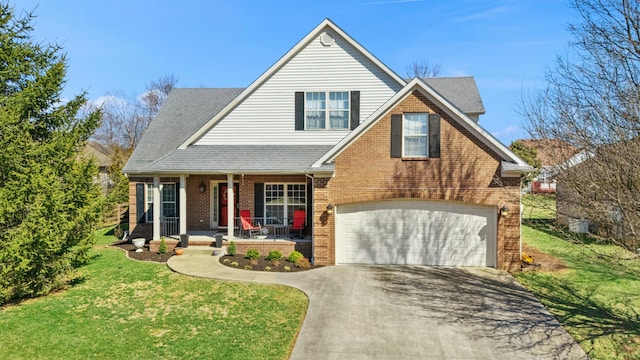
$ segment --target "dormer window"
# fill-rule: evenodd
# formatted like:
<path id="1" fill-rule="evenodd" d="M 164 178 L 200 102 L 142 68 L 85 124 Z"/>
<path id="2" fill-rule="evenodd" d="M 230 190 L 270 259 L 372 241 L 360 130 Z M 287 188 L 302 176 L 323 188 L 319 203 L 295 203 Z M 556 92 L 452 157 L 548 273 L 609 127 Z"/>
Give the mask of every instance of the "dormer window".
<path id="1" fill-rule="evenodd" d="M 359 113 L 360 91 L 314 91 L 310 92 L 295 92 L 295 130 L 352 130 L 359 125 L 360 117 Z"/>

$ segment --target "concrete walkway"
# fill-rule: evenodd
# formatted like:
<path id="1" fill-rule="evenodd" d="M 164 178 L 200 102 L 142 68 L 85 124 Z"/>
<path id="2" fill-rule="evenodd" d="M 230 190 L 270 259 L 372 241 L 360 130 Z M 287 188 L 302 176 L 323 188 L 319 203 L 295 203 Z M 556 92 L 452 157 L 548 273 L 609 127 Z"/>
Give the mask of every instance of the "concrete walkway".
<path id="1" fill-rule="evenodd" d="M 309 296 L 309 307 L 290 359 L 587 359 L 586 354 L 536 299 L 507 273 L 487 268 L 451 268 L 416 266 L 332 266 L 299 273 L 268 273 L 229 268 L 219 263 L 219 256 L 193 249 L 182 256 L 173 256 L 167 265 L 176 272 L 194 276 L 227 280 L 279 284 L 296 287 Z"/>

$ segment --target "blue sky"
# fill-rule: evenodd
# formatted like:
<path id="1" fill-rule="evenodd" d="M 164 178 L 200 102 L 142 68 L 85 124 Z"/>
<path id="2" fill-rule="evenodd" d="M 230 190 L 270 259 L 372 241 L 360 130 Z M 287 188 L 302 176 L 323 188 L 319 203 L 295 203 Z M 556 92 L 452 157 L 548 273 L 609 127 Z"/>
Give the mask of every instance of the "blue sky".
<path id="1" fill-rule="evenodd" d="M 144 91 L 146 84 L 168 73 L 178 77 L 178 87 L 246 87 L 324 19 L 328 17 L 399 75 L 405 76 L 407 66 L 418 59 L 441 66 L 441 76 L 475 76 L 487 112 L 479 119 L 482 126 L 507 145 L 516 139 L 527 137 L 522 128 L 523 119 L 517 111 L 522 94 L 545 87 L 544 70 L 554 66 L 555 56 L 566 56 L 570 37 L 566 26 L 577 19 L 565 0 L 379 0 L 269 1 L 121 0 L 99 1 L 71 0 L 23 0 L 13 3 L 18 13 L 33 10 L 36 15 L 34 40 L 61 43 L 68 58 L 68 80 L 63 95 L 68 98 L 86 89 L 90 99 L 95 100 L 109 93 L 118 93 L 132 99 Z"/>

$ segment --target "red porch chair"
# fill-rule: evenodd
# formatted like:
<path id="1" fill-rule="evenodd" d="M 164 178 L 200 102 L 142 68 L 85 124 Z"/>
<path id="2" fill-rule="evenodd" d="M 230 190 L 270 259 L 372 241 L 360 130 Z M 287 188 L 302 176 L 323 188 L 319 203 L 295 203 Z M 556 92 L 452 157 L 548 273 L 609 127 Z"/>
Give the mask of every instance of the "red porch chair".
<path id="1" fill-rule="evenodd" d="M 290 231 L 299 232 L 299 237 L 302 238 L 303 236 L 303 232 L 305 225 L 306 215 L 306 211 L 304 210 L 294 210 L 293 218 L 293 222 L 289 230 Z"/>
<path id="2" fill-rule="evenodd" d="M 256 235 L 262 234 L 261 233 L 261 227 L 259 224 L 256 226 L 252 225 L 251 220 L 251 215 L 250 210 L 240 210 L 240 218 L 242 226 L 243 232 L 249 233 L 248 234 L 250 238 L 253 238 L 255 234 Z"/>

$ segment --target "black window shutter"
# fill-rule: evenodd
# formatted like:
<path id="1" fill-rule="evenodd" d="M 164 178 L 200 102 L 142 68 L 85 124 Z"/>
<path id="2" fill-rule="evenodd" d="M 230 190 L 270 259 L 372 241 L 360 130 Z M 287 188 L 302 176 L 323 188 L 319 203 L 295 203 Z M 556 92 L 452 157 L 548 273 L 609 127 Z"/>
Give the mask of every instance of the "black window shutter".
<path id="1" fill-rule="evenodd" d="M 254 216 L 256 219 L 264 217 L 264 183 L 254 183 L 254 210 L 255 214 Z"/>
<path id="2" fill-rule="evenodd" d="M 431 158 L 440 158 L 440 122 L 441 118 L 439 114 L 429 114 L 429 125 L 428 123 L 429 129 L 429 152 L 428 156 Z"/>
<path id="3" fill-rule="evenodd" d="M 403 120 L 402 118 L 402 114 L 391 114 L 391 148 L 390 154 L 391 158 L 402 158 L 402 124 Z"/>
<path id="4" fill-rule="evenodd" d="M 304 92 L 295 92 L 295 130 L 297 131 L 304 130 Z"/>
<path id="5" fill-rule="evenodd" d="M 180 211 L 180 207 L 179 209 L 180 203 L 180 182 L 176 182 L 178 183 L 175 183 L 175 199 L 176 203 L 175 210 L 176 212 L 174 216 L 177 217 L 179 217 Z"/>
<path id="6" fill-rule="evenodd" d="M 145 213 L 145 183 L 136 183 L 136 205 L 137 223 L 144 223 L 146 218 Z"/>
<path id="7" fill-rule="evenodd" d="M 350 100 L 351 104 L 350 105 L 351 109 L 350 118 L 350 130 L 354 130 L 359 124 L 360 118 L 359 106 L 360 98 L 360 91 L 351 91 L 350 96 Z"/>

